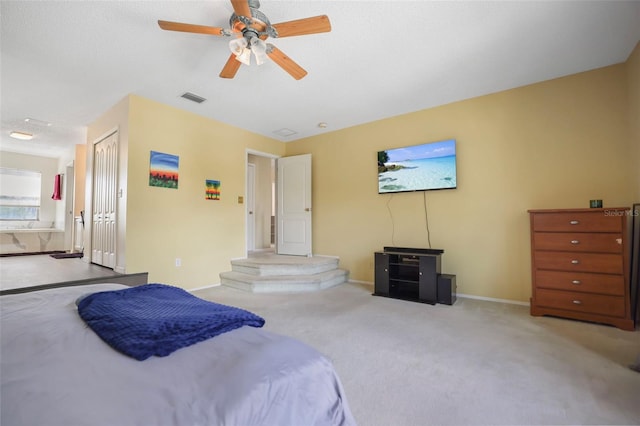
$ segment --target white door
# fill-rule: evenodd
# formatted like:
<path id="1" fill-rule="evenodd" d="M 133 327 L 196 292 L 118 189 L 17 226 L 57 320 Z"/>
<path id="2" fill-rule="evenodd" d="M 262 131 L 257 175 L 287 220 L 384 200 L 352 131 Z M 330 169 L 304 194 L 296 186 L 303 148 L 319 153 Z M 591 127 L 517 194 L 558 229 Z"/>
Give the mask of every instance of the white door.
<path id="1" fill-rule="evenodd" d="M 277 240 L 276 249 L 278 254 L 312 256 L 311 225 L 311 154 L 279 158 L 277 162 Z"/>
<path id="2" fill-rule="evenodd" d="M 247 211 L 247 250 L 251 251 L 255 250 L 255 231 L 256 227 L 255 200 L 255 164 L 247 163 L 247 201 L 246 205 Z"/>
<path id="3" fill-rule="evenodd" d="M 91 244 L 92 250 L 91 262 L 110 268 L 115 267 L 116 227 L 117 158 L 117 132 L 96 143 L 94 147 L 93 180 L 93 208 Z"/>
<path id="4" fill-rule="evenodd" d="M 72 252 L 74 251 L 73 237 L 75 222 L 73 209 L 74 201 L 74 166 L 67 166 L 63 184 L 65 187 L 65 209 L 64 244 L 65 250 Z"/>

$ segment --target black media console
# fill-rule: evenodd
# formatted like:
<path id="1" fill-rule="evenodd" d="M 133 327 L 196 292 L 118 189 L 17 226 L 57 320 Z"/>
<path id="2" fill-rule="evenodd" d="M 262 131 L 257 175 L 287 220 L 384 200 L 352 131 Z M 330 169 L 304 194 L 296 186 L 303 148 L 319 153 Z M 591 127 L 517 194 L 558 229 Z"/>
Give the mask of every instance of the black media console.
<path id="1" fill-rule="evenodd" d="M 455 275 L 441 274 L 441 256 L 445 250 L 436 249 L 391 247 L 384 247 L 383 251 L 375 252 L 375 280 L 374 295 L 407 300 L 431 304 L 442 303 L 452 305 L 455 301 L 455 294 L 456 288 Z"/>

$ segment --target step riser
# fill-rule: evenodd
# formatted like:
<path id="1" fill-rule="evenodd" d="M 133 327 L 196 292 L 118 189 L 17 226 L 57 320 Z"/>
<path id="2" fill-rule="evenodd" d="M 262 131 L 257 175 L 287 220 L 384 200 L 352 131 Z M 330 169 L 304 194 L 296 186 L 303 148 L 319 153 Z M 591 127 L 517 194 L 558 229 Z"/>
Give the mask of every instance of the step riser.
<path id="1" fill-rule="evenodd" d="M 259 265 L 255 267 L 243 265 L 234 265 L 232 262 L 232 271 L 259 276 L 272 276 L 295 275 L 310 275 L 325 272 L 336 269 L 337 265 L 330 264 L 324 265 Z"/>
<path id="2" fill-rule="evenodd" d="M 247 274 L 221 273 L 220 276 L 222 285 L 246 291 L 257 293 L 286 292 L 298 292 L 317 291 L 338 285 L 348 281 L 348 272 L 343 270 L 337 270 L 334 272 L 321 274 L 321 277 L 309 275 L 279 277 L 275 276 L 270 279 L 259 278 Z"/>
<path id="3" fill-rule="evenodd" d="M 222 285 L 246 291 L 258 293 L 281 292 L 300 292 L 317 291 L 347 282 L 349 273 L 344 270 L 339 269 L 339 258 L 330 256 L 316 256 L 308 257 L 281 255 L 268 255 L 242 259 L 231 260 L 232 271 L 220 273 L 220 281 Z"/>

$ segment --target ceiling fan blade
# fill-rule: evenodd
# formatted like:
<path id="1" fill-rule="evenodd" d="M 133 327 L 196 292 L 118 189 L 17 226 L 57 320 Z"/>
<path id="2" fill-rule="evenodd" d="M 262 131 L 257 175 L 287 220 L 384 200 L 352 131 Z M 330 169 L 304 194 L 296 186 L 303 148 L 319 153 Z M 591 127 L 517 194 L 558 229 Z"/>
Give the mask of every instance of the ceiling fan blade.
<path id="1" fill-rule="evenodd" d="M 271 44 L 267 44 L 267 55 L 277 64 L 284 70 L 291 75 L 294 79 L 299 80 L 308 74 L 306 70 L 305 70 L 296 63 L 275 46 Z"/>
<path id="2" fill-rule="evenodd" d="M 322 15 L 318 16 L 274 24 L 271 26 L 276 30 L 278 38 L 285 37 L 321 33 L 331 31 L 331 25 L 327 15 Z"/>
<path id="3" fill-rule="evenodd" d="M 234 78 L 235 75 L 242 64 L 236 58 L 235 54 L 232 53 L 226 63 L 221 72 L 219 76 L 222 78 L 226 78 L 230 79 Z"/>
<path id="4" fill-rule="evenodd" d="M 226 35 L 224 29 L 220 27 L 214 27 L 198 25 L 158 20 L 158 25 L 164 30 L 176 31 L 193 33 L 206 34 L 220 36 Z"/>
<path id="5" fill-rule="evenodd" d="M 235 14 L 239 16 L 242 16 L 250 18 L 252 17 L 251 11 L 248 2 L 248 0 L 231 0 L 231 1 Z"/>

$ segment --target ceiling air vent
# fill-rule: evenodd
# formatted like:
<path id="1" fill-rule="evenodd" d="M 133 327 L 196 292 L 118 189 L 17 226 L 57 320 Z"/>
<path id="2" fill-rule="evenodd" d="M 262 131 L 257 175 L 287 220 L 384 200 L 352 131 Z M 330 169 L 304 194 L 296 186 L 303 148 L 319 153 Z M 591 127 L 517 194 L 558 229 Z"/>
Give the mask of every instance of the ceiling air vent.
<path id="1" fill-rule="evenodd" d="M 272 132 L 279 136 L 284 137 L 288 137 L 293 135 L 297 133 L 297 132 L 287 128 L 283 128 Z"/>
<path id="2" fill-rule="evenodd" d="M 182 93 L 181 97 L 186 99 L 197 103 L 201 103 L 205 101 L 206 99 L 204 98 L 189 92 L 187 92 L 183 94 Z"/>

